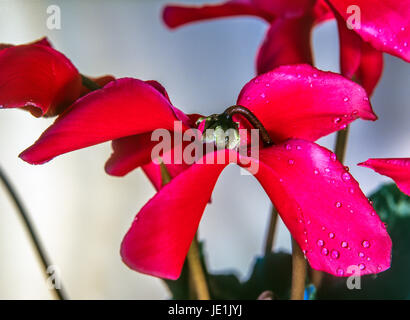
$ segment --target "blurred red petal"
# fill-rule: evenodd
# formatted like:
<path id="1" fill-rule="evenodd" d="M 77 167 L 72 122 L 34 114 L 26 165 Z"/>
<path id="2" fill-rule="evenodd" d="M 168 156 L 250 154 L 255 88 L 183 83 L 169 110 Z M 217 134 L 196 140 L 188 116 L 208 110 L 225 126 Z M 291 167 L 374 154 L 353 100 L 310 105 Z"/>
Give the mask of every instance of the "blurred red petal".
<path id="1" fill-rule="evenodd" d="M 1 71 L 0 80 L 0 105 L 4 108 L 22 108 L 27 109 L 36 116 L 53 116 L 61 112 L 79 97 L 81 88 L 81 78 L 76 68 L 64 55 L 48 46 L 43 44 L 31 44 L 10 47 L 0 51 L 0 67 Z M 40 40 L 41 43 L 47 40 Z"/>
<path id="2" fill-rule="evenodd" d="M 369 159 L 364 162 L 359 164 L 360 166 L 367 167 L 372 169 L 378 173 L 389 177 L 393 179 L 396 183 L 400 190 L 404 193 L 410 196 L 410 158 L 387 158 L 385 159 Z"/>

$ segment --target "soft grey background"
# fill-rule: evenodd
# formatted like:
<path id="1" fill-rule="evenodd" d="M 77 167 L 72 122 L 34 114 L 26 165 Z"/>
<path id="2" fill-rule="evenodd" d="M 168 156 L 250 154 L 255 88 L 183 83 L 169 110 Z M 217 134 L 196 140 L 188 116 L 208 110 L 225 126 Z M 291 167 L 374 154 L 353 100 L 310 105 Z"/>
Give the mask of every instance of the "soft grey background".
<path id="1" fill-rule="evenodd" d="M 257 48 L 263 38 L 267 25 L 256 18 L 234 18 L 196 24 L 172 32 L 165 28 L 160 18 L 161 9 L 167 1 L 154 0 L 104 1 L 74 1 L 0 0 L 0 42 L 18 44 L 29 42 L 46 35 L 58 50 L 68 56 L 82 73 L 91 75 L 112 74 L 117 77 L 129 76 L 144 79 L 156 79 L 166 87 L 175 105 L 188 113 L 196 112 L 206 114 L 220 112 L 234 103 L 242 86 L 254 76 L 254 61 Z M 34 142 L 51 121 L 31 117 L 28 113 L 15 110 L 2 110 L 0 116 L 0 162 L 12 178 L 30 211 L 43 240 L 55 264 L 60 268 L 65 286 L 71 298 L 84 299 L 157 299 L 168 298 L 169 294 L 160 280 L 131 271 L 120 261 L 119 250 L 120 242 L 137 212 L 155 192 L 143 174 L 138 170 L 121 179 L 108 176 L 103 172 L 103 164 L 111 152 L 109 143 L 64 155 L 43 166 L 30 166 L 16 157 L 19 153 Z M 207 207 L 200 228 L 200 237 L 206 240 L 210 270 L 217 271 L 236 268 L 242 278 L 246 278 L 255 255 L 262 253 L 265 230 L 270 204 L 268 198 L 253 177 L 239 175 L 239 170 L 233 165 L 223 172 L 214 190 L 213 203 Z M 359 121 L 353 124 L 349 141 L 347 163 L 365 191 L 370 192 L 387 179 L 355 164 L 370 157 L 402 157 L 410 155 L 409 126 L 410 111 L 409 64 L 385 54 L 385 72 L 372 100 L 374 108 L 380 119 L 375 123 Z M 27 237 L 5 192 L 0 187 L 0 299 L 26 298 L 47 299 L 51 298 Z M 338 43 L 335 24 L 331 22 L 316 28 L 313 38 L 317 66 L 325 70 L 338 71 Z M 51 4 L 60 5 L 62 15 L 62 30 L 48 30 L 46 26 L 46 7 Z M 289 250 L 289 234 L 282 225 L 278 234 L 275 249 Z M 331 149 L 334 141 L 334 135 L 318 141 Z"/>

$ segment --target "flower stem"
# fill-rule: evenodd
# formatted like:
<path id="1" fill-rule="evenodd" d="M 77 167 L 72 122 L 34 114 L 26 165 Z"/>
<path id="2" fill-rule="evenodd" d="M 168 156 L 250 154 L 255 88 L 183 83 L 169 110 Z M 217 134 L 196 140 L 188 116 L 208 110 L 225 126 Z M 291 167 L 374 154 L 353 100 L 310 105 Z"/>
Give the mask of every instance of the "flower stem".
<path id="1" fill-rule="evenodd" d="M 81 77 L 83 86 L 84 86 L 90 90 L 93 91 L 100 89 L 102 87 L 95 82 L 89 78 L 81 74 Z"/>
<path id="2" fill-rule="evenodd" d="M 268 231 L 266 238 L 265 245 L 265 256 L 266 256 L 271 253 L 274 245 L 274 240 L 275 234 L 278 218 L 278 213 L 275 207 L 272 204 L 272 207 Z"/>
<path id="3" fill-rule="evenodd" d="M 292 278 L 291 291 L 290 300 L 303 300 L 304 298 L 305 283 L 307 270 L 306 267 L 306 261 L 304 255 L 296 241 L 292 238 Z"/>
<path id="4" fill-rule="evenodd" d="M 187 256 L 188 268 L 189 272 L 191 289 L 194 293 L 196 298 L 200 300 L 210 300 L 210 296 L 206 278 L 205 272 L 203 268 L 200 256 L 199 247 L 198 241 L 196 235 L 192 242 L 189 250 Z M 165 165 L 161 162 L 160 166 L 162 181 L 162 186 L 170 182 L 172 178 L 170 174 Z"/>
<path id="5" fill-rule="evenodd" d="M 24 207 L 21 200 L 6 175 L 0 167 L 0 179 L 5 187 L 17 210 L 29 234 L 32 243 L 34 247 L 38 257 L 42 265 L 44 273 L 47 279 L 49 276 L 48 267 L 52 265 L 49 260 L 45 250 L 41 243 L 39 238 L 29 217 L 28 213 Z M 66 300 L 66 295 L 64 291 L 61 287 L 57 288 L 53 285 L 53 291 L 57 299 L 62 300 Z"/>
<path id="6" fill-rule="evenodd" d="M 231 117 L 235 114 L 240 114 L 247 119 L 254 128 L 259 130 L 260 134 L 261 134 L 261 138 L 265 146 L 268 146 L 273 145 L 273 142 L 267 131 L 263 125 L 260 121 L 250 110 L 245 107 L 239 105 L 235 105 L 226 109 L 223 113 L 230 117 Z"/>
<path id="7" fill-rule="evenodd" d="M 344 163 L 347 145 L 348 136 L 349 132 L 349 126 L 348 126 L 343 130 L 341 130 L 337 132 L 336 142 L 335 147 L 335 153 L 338 159 L 341 163 Z"/>

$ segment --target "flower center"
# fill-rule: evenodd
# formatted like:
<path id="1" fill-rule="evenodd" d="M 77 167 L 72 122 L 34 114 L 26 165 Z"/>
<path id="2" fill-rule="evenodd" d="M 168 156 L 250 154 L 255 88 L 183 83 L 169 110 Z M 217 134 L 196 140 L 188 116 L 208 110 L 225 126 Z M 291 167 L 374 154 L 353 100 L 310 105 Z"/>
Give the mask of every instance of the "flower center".
<path id="1" fill-rule="evenodd" d="M 219 149 L 225 148 L 230 149 L 236 149 L 240 146 L 239 126 L 238 122 L 233 121 L 232 116 L 224 113 L 220 114 L 214 114 L 207 117 L 197 119 L 197 124 L 199 128 L 203 133 L 202 139 L 204 143 L 214 143 L 217 147 Z"/>
<path id="2" fill-rule="evenodd" d="M 221 114 L 214 114 L 207 117 L 199 118 L 196 123 L 198 127 L 203 133 L 202 139 L 204 143 L 214 143 L 218 148 L 237 149 L 240 145 L 239 122 L 235 122 L 231 117 L 235 114 L 239 114 L 246 119 L 254 128 L 259 130 L 260 138 L 265 146 L 273 145 L 273 143 L 267 131 L 257 117 L 248 109 L 239 105 L 235 105 L 228 108 Z"/>

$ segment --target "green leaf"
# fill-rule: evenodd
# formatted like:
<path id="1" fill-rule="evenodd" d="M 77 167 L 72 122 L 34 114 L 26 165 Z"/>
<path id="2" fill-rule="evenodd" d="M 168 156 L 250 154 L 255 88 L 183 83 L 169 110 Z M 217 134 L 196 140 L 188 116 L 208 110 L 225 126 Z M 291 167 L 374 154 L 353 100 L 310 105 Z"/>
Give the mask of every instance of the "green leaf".
<path id="1" fill-rule="evenodd" d="M 383 222 L 387 223 L 387 230 L 393 242 L 392 259 L 392 265 L 390 269 L 378 275 L 364 276 L 361 280 L 361 290 L 348 290 L 346 284 L 346 279 L 340 279 L 327 275 L 326 276 L 322 285 L 317 294 L 318 299 L 410 299 L 410 197 L 401 192 L 394 183 L 380 187 L 370 198 L 376 211 L 379 215 Z"/>

